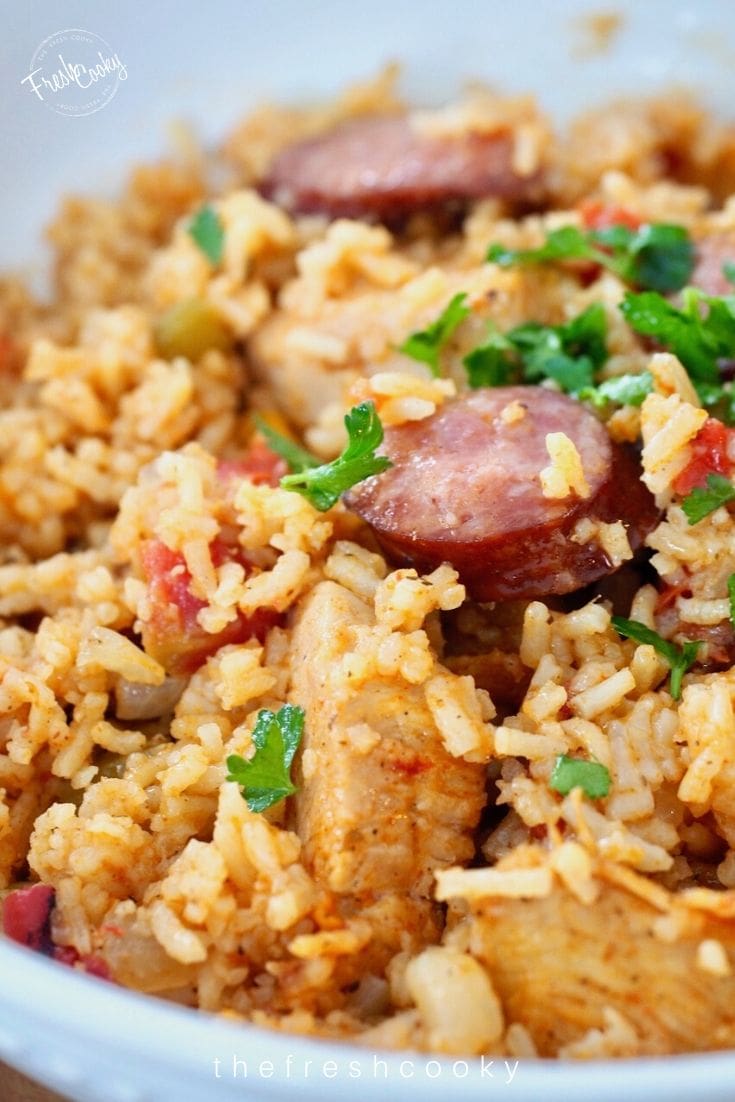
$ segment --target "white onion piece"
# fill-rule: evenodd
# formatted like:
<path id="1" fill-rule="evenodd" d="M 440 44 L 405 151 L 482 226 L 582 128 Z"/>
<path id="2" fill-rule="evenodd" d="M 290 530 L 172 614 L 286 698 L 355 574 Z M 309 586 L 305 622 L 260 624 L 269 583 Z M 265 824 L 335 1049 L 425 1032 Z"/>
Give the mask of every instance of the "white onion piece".
<path id="1" fill-rule="evenodd" d="M 119 677 L 116 688 L 116 717 L 121 720 L 130 721 L 141 721 L 159 718 L 172 710 L 178 701 L 186 684 L 186 679 L 178 677 L 167 677 L 162 685 L 152 685 L 128 681 Z"/>

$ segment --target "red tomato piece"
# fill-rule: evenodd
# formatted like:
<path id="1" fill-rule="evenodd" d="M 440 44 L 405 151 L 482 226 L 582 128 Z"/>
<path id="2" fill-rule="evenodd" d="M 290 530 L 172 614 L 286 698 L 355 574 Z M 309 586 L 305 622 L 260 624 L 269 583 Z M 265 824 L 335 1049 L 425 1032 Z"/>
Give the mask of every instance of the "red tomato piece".
<path id="1" fill-rule="evenodd" d="M 72 946 L 60 946 L 54 948 L 52 955 L 54 960 L 72 968 L 80 962 L 84 971 L 89 975 L 112 982 L 112 978 L 109 967 L 104 959 L 94 954 L 82 955 Z"/>
<path id="2" fill-rule="evenodd" d="M 605 203 L 597 200 L 585 200 L 579 207 L 584 227 L 589 230 L 601 230 L 608 229 L 614 226 L 624 226 L 634 231 L 639 229 L 642 223 L 642 219 L 634 213 L 623 207 Z"/>
<path id="3" fill-rule="evenodd" d="M 80 957 L 84 967 L 84 971 L 88 974 L 104 980 L 111 981 L 112 979 L 109 967 L 106 962 L 100 956 L 93 954 Z"/>
<path id="4" fill-rule="evenodd" d="M 687 495 L 693 488 L 705 486 L 709 474 L 729 475 L 733 466 L 728 456 L 728 445 L 733 432 L 720 421 L 714 418 L 708 418 L 691 444 L 692 457 L 687 465 L 676 478 L 673 484 L 674 491 L 680 495 Z"/>
<path id="5" fill-rule="evenodd" d="M 182 554 L 171 550 L 159 540 L 149 540 L 143 544 L 141 556 L 151 607 L 151 616 L 144 626 L 142 634 L 144 649 L 172 674 L 183 675 L 192 674 L 213 654 L 227 644 L 242 643 L 253 637 L 263 641 L 268 630 L 281 620 L 281 614 L 271 609 L 259 609 L 250 617 L 241 613 L 219 633 L 207 633 L 198 622 L 197 615 L 207 604 L 192 593 L 190 587 L 192 579 Z M 210 547 L 215 567 L 227 562 L 239 562 L 248 571 L 250 565 L 242 549 L 217 538 Z"/>
<path id="6" fill-rule="evenodd" d="M 52 955 L 54 960 L 70 967 L 74 966 L 80 958 L 78 951 L 72 946 L 56 946 L 53 950 Z"/>
<path id="7" fill-rule="evenodd" d="M 691 590 L 689 584 L 687 582 L 677 585 L 664 585 L 660 591 L 656 603 L 656 612 L 660 613 L 666 610 L 675 604 L 679 596 L 690 594 Z"/>
<path id="8" fill-rule="evenodd" d="M 217 473 L 223 479 L 248 477 L 256 485 L 262 484 L 277 487 L 281 478 L 288 473 L 288 464 L 270 448 L 262 436 L 256 434 L 242 459 L 220 460 L 217 466 Z"/>
<path id="9" fill-rule="evenodd" d="M 3 932 L 9 938 L 21 944 L 38 951 L 49 951 L 51 943 L 49 924 L 55 898 L 54 888 L 44 884 L 36 884 L 29 887 L 13 891 L 5 899 L 2 909 Z"/>

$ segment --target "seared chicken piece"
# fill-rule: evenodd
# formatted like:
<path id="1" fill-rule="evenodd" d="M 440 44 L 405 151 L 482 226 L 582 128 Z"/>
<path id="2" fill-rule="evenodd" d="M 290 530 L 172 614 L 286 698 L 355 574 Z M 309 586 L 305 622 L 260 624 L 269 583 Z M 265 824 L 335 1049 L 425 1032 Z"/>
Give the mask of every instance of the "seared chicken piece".
<path id="1" fill-rule="evenodd" d="M 353 689 L 342 661 L 356 649 L 355 628 L 372 626 L 376 620 L 369 605 L 338 584 L 328 581 L 319 584 L 302 606 L 294 631 L 292 700 L 306 710 L 300 790 L 295 798 L 298 834 L 303 838 L 306 861 L 320 881 L 336 892 L 377 894 L 395 891 L 430 897 L 433 869 L 470 859 L 474 849 L 471 836 L 484 802 L 485 767 L 450 756 L 444 748 L 420 686 L 396 678 L 375 676 Z"/>
<path id="2" fill-rule="evenodd" d="M 325 365 L 318 357 L 300 349 L 292 352 L 289 347 L 289 337 L 294 327 L 293 318 L 286 312 L 275 311 L 258 328 L 248 341 L 248 359 L 256 378 L 265 384 L 274 395 L 278 407 L 293 425 L 303 430 L 317 424 L 326 407 L 344 403 L 349 390 L 362 377 L 359 367 L 351 365 L 345 367 Z M 323 307 L 328 318 L 335 308 L 328 303 Z"/>
<path id="3" fill-rule="evenodd" d="M 563 1045 L 579 1040 L 589 1028 L 603 1028 L 603 1009 L 609 1007 L 621 1013 L 637 1029 L 642 1054 L 665 1054 L 680 1051 L 723 1049 L 735 1045 L 735 974 L 718 975 L 703 968 L 697 952 L 706 938 L 720 942 L 731 963 L 735 962 L 735 919 L 719 920 L 702 914 L 692 913 L 693 928 L 676 941 L 666 942 L 653 931 L 661 912 L 637 896 L 605 884 L 597 901 L 587 906 L 559 887 L 549 897 L 529 900 L 497 899 L 479 905 L 472 921 L 470 951 L 486 964 L 509 1021 L 521 1022 L 529 1030 L 541 1055 L 554 1056 Z"/>

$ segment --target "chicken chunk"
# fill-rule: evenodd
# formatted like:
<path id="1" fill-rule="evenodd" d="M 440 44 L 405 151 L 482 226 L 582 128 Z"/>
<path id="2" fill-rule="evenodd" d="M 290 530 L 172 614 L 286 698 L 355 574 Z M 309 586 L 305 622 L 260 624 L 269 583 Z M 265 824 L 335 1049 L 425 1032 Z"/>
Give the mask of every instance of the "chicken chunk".
<path id="1" fill-rule="evenodd" d="M 597 901 L 586 906 L 560 887 L 546 898 L 496 900 L 481 904 L 472 922 L 470 951 L 487 966 L 509 1021 L 520 1022 L 529 1030 L 541 1056 L 553 1056 L 565 1045 L 580 1040 L 587 1030 L 603 1028 L 605 1007 L 619 1012 L 637 1030 L 642 1054 L 656 1054 L 725 1048 L 735 1045 L 735 975 L 706 971 L 699 956 L 701 944 L 712 939 L 722 947 L 714 952 L 735 960 L 735 923 L 694 913 L 692 927 L 675 941 L 663 941 L 654 924 L 662 913 L 640 898 L 612 885 L 604 885 Z"/>
<path id="2" fill-rule="evenodd" d="M 354 690 L 343 660 L 355 650 L 355 629 L 372 627 L 375 615 L 367 603 L 338 584 L 327 580 L 316 587 L 301 609 L 294 631 L 292 700 L 306 710 L 299 794 L 295 798 L 298 833 L 304 841 L 305 858 L 317 877 L 333 891 L 358 894 L 397 891 L 430 897 L 433 869 L 469 859 L 473 853 L 472 833 L 484 802 L 484 767 L 450 756 L 444 748 L 420 686 L 390 677 L 374 677 Z"/>

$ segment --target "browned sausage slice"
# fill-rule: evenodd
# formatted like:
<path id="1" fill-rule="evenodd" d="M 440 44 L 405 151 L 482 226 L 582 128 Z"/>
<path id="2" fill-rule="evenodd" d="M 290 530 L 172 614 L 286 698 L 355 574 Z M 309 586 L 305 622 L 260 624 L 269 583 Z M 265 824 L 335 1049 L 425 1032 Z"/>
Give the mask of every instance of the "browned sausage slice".
<path id="1" fill-rule="evenodd" d="M 722 232 L 709 235 L 698 242 L 696 248 L 696 263 L 689 282 L 707 294 L 719 296 L 733 293 L 734 287 L 723 274 L 723 265 L 727 260 L 735 264 L 735 232 Z"/>
<path id="2" fill-rule="evenodd" d="M 584 519 L 609 523 L 620 520 L 626 525 L 630 546 L 635 550 L 658 520 L 654 499 L 640 480 L 638 458 L 611 441 L 605 428 L 586 407 L 563 394 L 539 387 L 480 388 L 446 405 L 428 419 L 388 429 L 383 447 L 395 466 L 353 488 L 345 502 L 371 525 L 388 556 L 426 571 L 447 560 L 456 568 L 472 596 L 482 601 L 540 597 L 571 592 L 611 572 L 615 568 L 594 535 L 579 543 L 578 522 Z M 571 439 L 580 455 L 590 496 L 553 499 L 544 496 L 539 473 L 550 464 L 545 435 L 561 432 Z M 512 403 L 520 403 L 526 413 L 520 418 L 504 414 Z"/>
<path id="3" fill-rule="evenodd" d="M 505 131 L 488 134 L 470 132 L 451 137 L 428 137 L 415 130 L 406 116 L 384 117 L 365 117 L 349 121 L 322 135 L 291 145 L 276 156 L 261 187 L 262 193 L 293 212 L 326 214 L 332 217 L 364 217 L 391 221 L 416 211 L 493 195 L 517 202 L 532 202 L 541 196 L 541 173 L 525 177 L 513 170 L 513 135 Z"/>

